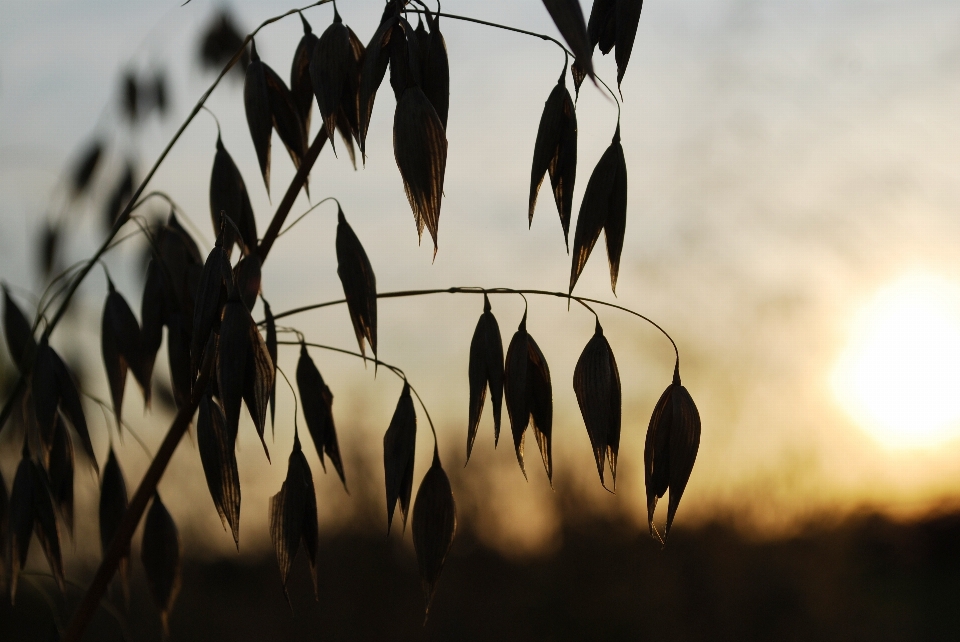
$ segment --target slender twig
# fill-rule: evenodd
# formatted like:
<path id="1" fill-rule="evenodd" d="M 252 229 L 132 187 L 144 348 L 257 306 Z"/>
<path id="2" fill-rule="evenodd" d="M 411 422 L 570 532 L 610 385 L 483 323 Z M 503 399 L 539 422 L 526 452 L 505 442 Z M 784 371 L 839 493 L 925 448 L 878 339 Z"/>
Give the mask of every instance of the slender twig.
<path id="1" fill-rule="evenodd" d="M 635 311 L 623 306 L 592 298 L 576 296 L 561 292 L 530 289 L 495 288 L 489 289 L 471 287 L 453 287 L 440 289 L 409 290 L 377 293 L 377 299 L 400 298 L 439 294 L 524 294 L 554 297 L 576 301 L 581 304 L 588 303 L 599 305 L 619 310 L 639 318 L 654 327 L 669 340 L 675 352 L 677 368 L 679 368 L 679 351 L 676 343 L 664 328 L 648 317 Z M 338 299 L 300 307 L 274 314 L 275 320 L 313 310 L 345 304 L 347 299 Z M 258 323 L 263 324 L 264 320 Z"/>
<path id="2" fill-rule="evenodd" d="M 325 198 L 313 205 L 285 228 L 276 235 L 277 239 L 288 232 L 297 224 L 321 205 L 326 202 L 333 201 L 337 203 L 338 208 L 342 210 L 342 206 L 337 198 L 331 196 Z"/>

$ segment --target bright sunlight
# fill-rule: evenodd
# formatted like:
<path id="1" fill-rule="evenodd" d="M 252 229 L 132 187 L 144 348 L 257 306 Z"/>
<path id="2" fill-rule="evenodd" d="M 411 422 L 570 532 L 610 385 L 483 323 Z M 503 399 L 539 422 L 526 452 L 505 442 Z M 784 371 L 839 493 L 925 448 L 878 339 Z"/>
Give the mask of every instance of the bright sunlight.
<path id="1" fill-rule="evenodd" d="M 960 285 L 942 277 L 925 272 L 912 272 L 883 287 L 853 320 L 847 344 L 836 365 L 831 381 L 833 391 L 842 406 L 859 425 L 881 444 L 892 449 L 931 448 L 960 436 Z"/>

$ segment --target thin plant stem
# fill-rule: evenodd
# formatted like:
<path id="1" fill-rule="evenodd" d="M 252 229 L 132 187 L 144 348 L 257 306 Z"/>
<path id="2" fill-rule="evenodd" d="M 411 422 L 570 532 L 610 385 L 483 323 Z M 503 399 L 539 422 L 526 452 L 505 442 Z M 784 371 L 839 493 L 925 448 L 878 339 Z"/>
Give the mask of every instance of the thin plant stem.
<path id="1" fill-rule="evenodd" d="M 440 289 L 408 290 L 377 293 L 377 299 L 402 298 L 438 294 L 512 294 L 548 296 L 576 301 L 581 304 L 586 303 L 603 306 L 621 311 L 641 319 L 655 328 L 668 339 L 674 349 L 676 360 L 676 367 L 679 368 L 680 357 L 677 344 L 665 329 L 648 317 L 624 306 L 586 297 L 576 296 L 561 292 L 531 289 L 494 288 L 490 289 L 474 287 L 453 287 Z M 347 299 L 338 299 L 300 307 L 274 314 L 275 320 L 318 309 L 345 304 Z M 261 320 L 259 324 L 265 323 Z"/>
<path id="2" fill-rule="evenodd" d="M 313 205 L 285 228 L 276 235 L 277 239 L 288 232 L 297 224 L 321 205 L 326 202 L 333 201 L 337 203 L 339 209 L 342 210 L 342 206 L 337 198 L 331 196 L 323 199 Z"/>

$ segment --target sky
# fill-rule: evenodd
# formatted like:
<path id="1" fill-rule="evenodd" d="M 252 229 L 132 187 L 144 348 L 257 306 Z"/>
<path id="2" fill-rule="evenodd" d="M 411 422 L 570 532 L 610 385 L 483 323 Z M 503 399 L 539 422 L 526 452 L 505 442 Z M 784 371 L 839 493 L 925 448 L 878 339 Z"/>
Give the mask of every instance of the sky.
<path id="1" fill-rule="evenodd" d="M 629 306 L 665 327 L 680 347 L 682 377 L 704 421 L 699 456 L 678 516 L 678 526 L 728 515 L 761 535 L 852 510 L 878 510 L 905 517 L 958 504 L 955 480 L 960 472 L 960 409 L 950 399 L 960 376 L 952 356 L 960 352 L 960 219 L 960 124 L 955 117 L 960 89 L 960 4 L 946 1 L 647 0 L 624 84 L 621 130 L 629 177 L 628 224 L 615 300 L 599 243 L 575 292 Z M 542 105 L 564 65 L 557 47 L 539 40 L 444 19 L 451 70 L 449 145 L 438 254 L 418 239 L 391 151 L 392 98 L 384 86 L 375 104 L 366 166 L 357 170 L 325 149 L 311 176 L 312 196 L 335 195 L 373 262 L 379 291 L 464 285 L 566 290 L 570 266 L 552 202 L 542 193 L 530 230 L 525 216 L 530 162 Z M 213 78 L 194 63 L 197 34 L 219 3 L 104 1 L 5 3 L 0 40 L 0 278 L 18 288 L 39 292 L 33 252 L 40 223 L 62 208 L 62 174 L 92 136 L 110 138 L 113 168 L 131 154 L 144 172 Z M 656 330 L 624 315 L 600 313 L 624 382 L 624 420 L 616 497 L 602 491 L 570 382 L 576 360 L 593 331 L 592 315 L 554 300 L 531 300 L 528 324 L 550 365 L 555 390 L 555 492 L 529 451 L 525 483 L 508 444 L 493 450 L 488 405 L 470 466 L 462 470 L 466 418 L 468 345 L 483 304 L 477 296 L 445 296 L 380 302 L 379 358 L 404 368 L 430 408 L 457 491 L 491 497 L 485 523 L 490 537 L 533 551 L 551 538 L 558 495 L 581 491 L 601 506 L 628 506 L 643 523 L 643 439 L 651 410 L 672 375 L 673 349 Z M 333 249 L 335 208 L 322 206 L 279 241 L 264 274 L 264 294 L 276 311 L 342 297 Z M 314 357 L 336 397 L 334 408 L 344 450 L 368 454 L 353 463 L 377 479 L 380 441 L 400 391 L 400 381 L 350 359 L 315 351 Z M 204 252 L 213 243 L 206 195 L 217 130 L 212 117 L 197 116 L 149 186 L 170 193 L 199 230 Z M 292 437 L 290 394 L 280 389 L 280 416 L 268 466 L 248 420 L 241 429 L 242 541 L 266 543 L 265 501 L 280 488 Z M 220 120 L 223 139 L 244 175 L 262 231 L 293 168 L 275 140 L 272 205 L 262 185 L 243 113 L 240 83 L 224 81 L 207 103 Z M 134 132 L 120 121 L 116 107 L 119 74 L 127 68 L 149 73 L 163 68 L 172 82 L 173 113 Z M 162 488 L 185 532 L 201 534 L 217 526 L 194 449 L 182 444 Z M 76 318 L 53 342 L 81 364 L 99 395 L 107 396 L 96 344 L 105 281 L 94 273 L 80 295 Z M 575 214 L 591 172 L 618 123 L 615 103 L 587 82 L 578 99 L 579 146 Z M 541 2 L 444 2 L 444 10 L 556 35 Z M 261 57 L 285 77 L 302 28 L 294 16 L 269 27 L 256 40 Z M 345 308 L 297 316 L 294 324 L 313 341 L 356 348 Z M 66 211 L 74 233 L 65 251 L 72 261 L 88 255 L 100 241 L 96 208 L 82 203 Z M 308 447 L 326 523 L 350 514 L 350 500 Z M 339 12 L 364 42 L 373 34 L 381 3 L 342 0 Z M 132 248 L 107 258 L 122 292 L 137 310 L 140 293 Z M 163 438 L 162 419 L 139 416 L 139 392 L 129 385 L 126 414 L 152 448 Z M 229 5 L 246 29 L 292 6 L 272 0 Z M 506 343 L 519 322 L 524 303 L 517 296 L 491 298 Z M 138 478 L 148 459 L 127 439 L 120 454 L 129 478 Z M 421 417 L 416 478 L 425 472 L 432 449 Z M 317 34 L 329 23 L 333 11 L 324 6 L 305 12 Z M 615 81 L 615 62 L 596 55 L 601 77 Z M 98 415 L 93 442 L 105 454 L 109 441 Z M 297 349 L 286 348 L 279 365 L 292 374 Z M 226 536 L 206 547 L 232 549 Z M 293 214 L 310 206 L 302 194 Z"/>

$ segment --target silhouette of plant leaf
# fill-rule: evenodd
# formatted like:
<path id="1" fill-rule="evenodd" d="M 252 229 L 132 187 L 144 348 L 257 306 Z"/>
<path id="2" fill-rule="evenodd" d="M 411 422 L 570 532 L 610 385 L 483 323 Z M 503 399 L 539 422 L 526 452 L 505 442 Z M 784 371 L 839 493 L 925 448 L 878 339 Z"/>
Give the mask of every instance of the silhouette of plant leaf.
<path id="1" fill-rule="evenodd" d="M 419 87 L 410 86 L 403 93 L 397 104 L 394 122 L 394 144 L 395 158 L 404 183 L 404 187 L 417 224 L 418 236 L 422 239 L 422 231 L 425 225 L 433 238 L 435 257 L 437 249 L 437 237 L 447 152 L 447 143 L 444 128 L 435 109 Z"/>
<path id="2" fill-rule="evenodd" d="M 249 328 L 252 320 L 248 311 L 240 300 L 230 300 L 225 304 L 220 329 L 220 335 L 217 353 L 217 382 L 219 394 L 223 407 L 228 432 L 234 441 L 238 433 L 241 403 L 243 397 L 245 373 L 250 345 L 250 337 Z"/>
<path id="3" fill-rule="evenodd" d="M 72 535 L 74 531 L 74 476 L 75 466 L 73 445 L 63 421 L 58 417 L 55 423 L 53 439 L 49 452 L 47 468 L 48 476 L 52 498 L 68 530 Z"/>
<path id="4" fill-rule="evenodd" d="M 401 517 L 405 528 L 410 502 L 414 469 L 417 420 L 408 382 L 404 382 L 404 386 L 388 428 L 383 439 L 387 513 L 389 533 L 395 508 L 399 501 Z"/>
<path id="5" fill-rule="evenodd" d="M 135 171 L 131 162 L 127 161 L 121 178 L 112 192 L 110 197 L 106 203 L 104 213 L 104 227 L 107 231 L 111 230 L 118 216 L 131 199 L 133 195 L 136 182 L 135 177 Z"/>
<path id="6" fill-rule="evenodd" d="M 6 285 L 2 285 L 4 300 L 4 323 L 5 337 L 10 355 L 18 369 L 23 373 L 29 366 L 30 361 L 37 348 L 32 331 L 32 327 L 20 309 L 11 297 Z"/>
<path id="7" fill-rule="evenodd" d="M 267 65 L 263 64 L 265 79 L 268 92 L 270 110 L 272 117 L 272 124 L 277 133 L 287 150 L 295 167 L 299 169 L 300 163 L 308 148 L 307 133 L 302 120 L 294 97 L 291 91 L 275 71 Z"/>
<path id="8" fill-rule="evenodd" d="M 418 490 L 414 506 L 412 522 L 413 541 L 418 562 L 422 586 L 426 604 L 425 610 L 428 615 L 437 584 L 448 552 L 456 534 L 456 507 L 448 478 L 441 465 L 437 450 L 435 446 L 432 465 L 424 477 Z"/>
<path id="9" fill-rule="evenodd" d="M 226 231 L 224 230 L 218 238 L 215 246 L 208 255 L 201 273 L 194 306 L 190 354 L 190 365 L 191 382 L 199 372 L 203 349 L 212 332 L 216 329 L 221 313 L 221 308 L 225 304 L 226 290 L 223 277 L 224 272 L 230 270 L 229 260 L 222 244 Z"/>
<path id="10" fill-rule="evenodd" d="M 165 634 L 169 635 L 169 615 L 180 587 L 180 569 L 181 565 L 180 544 L 177 528 L 171 516 L 162 502 L 159 494 L 155 493 L 144 526 L 141 550 L 141 558 L 151 592 L 161 611 L 161 619 Z"/>
<path id="11" fill-rule="evenodd" d="M 301 344 L 301 351 L 297 369 L 297 382 L 303 414 L 325 473 L 324 453 L 329 457 L 346 489 L 345 477 L 332 412 L 333 395 L 325 383 L 318 369 L 309 355 L 305 344 Z"/>
<path id="12" fill-rule="evenodd" d="M 615 56 L 618 70 L 617 83 L 621 84 L 633 47 L 641 13 L 643 0 L 594 0 L 588 24 L 588 36 L 592 47 L 599 45 L 601 52 L 605 55 L 616 46 Z"/>
<path id="13" fill-rule="evenodd" d="M 245 253 L 251 251 L 257 245 L 257 234 L 256 221 L 242 175 L 218 135 L 215 155 L 210 184 L 210 206 L 214 232 L 219 234 L 221 227 L 221 212 L 234 222 L 241 234 Z M 237 239 L 233 227 L 227 224 L 224 230 L 224 241 L 223 246 L 229 257 Z"/>
<path id="14" fill-rule="evenodd" d="M 112 281 L 108 278 L 108 292 L 103 311 L 101 334 L 101 349 L 111 394 L 118 430 L 121 431 L 122 404 L 127 372 L 130 368 L 144 391 L 149 383 L 144 383 L 140 353 L 140 328 L 132 311 L 124 298 L 115 288 Z"/>
<path id="15" fill-rule="evenodd" d="M 311 108 L 314 98 L 314 92 L 310 76 L 310 64 L 318 39 L 304 16 L 300 14 L 304 33 L 295 50 L 291 70 L 291 78 L 290 89 L 305 133 L 309 135 L 311 119 Z"/>
<path id="16" fill-rule="evenodd" d="M 139 367 L 142 373 L 144 388 L 145 406 L 149 407 L 151 399 L 152 388 L 150 384 L 156 357 L 162 343 L 164 291 L 162 269 L 155 258 L 151 258 L 147 267 L 144 289 L 141 304 L 141 318 L 142 322 L 140 352 L 141 362 Z"/>
<path id="17" fill-rule="evenodd" d="M 270 413 L 272 432 L 275 427 L 276 391 L 276 375 L 278 348 L 275 320 L 269 305 L 265 299 L 263 299 L 263 304 L 266 322 L 266 345 L 273 367 L 273 384 L 270 391 Z"/>
<path id="18" fill-rule="evenodd" d="M 214 71 L 219 71 L 235 54 L 243 45 L 242 31 L 235 24 L 233 18 L 226 9 L 221 9 L 211 20 L 203 33 L 199 55 L 200 61 L 208 68 Z M 234 68 L 238 77 L 242 75 L 250 62 L 249 48 L 245 48 L 238 63 Z"/>
<path id="19" fill-rule="evenodd" d="M 246 117 L 266 189 L 269 196 L 272 117 L 264 63 L 260 59 L 256 49 L 255 42 L 251 41 L 251 63 L 247 66 L 244 87 L 244 101 Z"/>
<path id="20" fill-rule="evenodd" d="M 589 43 L 586 26 L 579 0 L 542 0 L 555 24 L 581 66 L 592 79 L 594 74 L 591 57 L 592 48 Z"/>
<path id="21" fill-rule="evenodd" d="M 72 173 L 72 189 L 74 198 L 85 191 L 90 184 L 92 178 L 99 164 L 103 150 L 103 143 L 99 140 L 95 140 L 90 142 L 84 151 L 77 160 Z"/>
<path id="22" fill-rule="evenodd" d="M 651 417 L 645 441 L 644 457 L 648 520 L 652 533 L 653 527 L 653 517 L 658 499 L 670 490 L 665 537 L 669 534 L 679 503 L 695 462 L 700 443 L 701 425 L 699 413 L 689 393 L 681 383 L 678 366 L 674 370 L 673 380 L 658 400 Z"/>
<path id="23" fill-rule="evenodd" d="M 128 499 L 125 481 L 114 451 L 111 446 L 102 476 L 99 503 L 99 520 L 101 551 L 103 555 L 107 553 L 119 527 L 121 521 L 127 509 Z M 129 563 L 130 549 L 129 542 L 126 542 L 119 568 L 119 574 L 125 596 L 129 594 Z"/>
<path id="24" fill-rule="evenodd" d="M 348 28 L 344 24 L 335 7 L 333 22 L 320 37 L 314 50 L 310 65 L 310 77 L 322 119 L 332 146 L 334 146 L 334 134 L 341 108 L 350 104 L 359 89 L 359 65 L 352 46 Z M 346 135 L 351 133 L 340 131 Z"/>
<path id="25" fill-rule="evenodd" d="M 337 272 L 342 284 L 350 315 L 361 353 L 365 355 L 364 338 L 369 343 L 375 357 L 377 353 L 377 295 L 375 274 L 362 245 L 344 216 L 342 211 L 338 206 L 338 223 L 336 237 L 336 250 L 338 265 Z"/>
<path id="26" fill-rule="evenodd" d="M 65 592 L 65 584 L 61 550 L 60 534 L 49 487 L 42 470 L 34 461 L 29 461 L 30 471 L 32 478 L 34 510 L 34 531 L 47 559 L 48 564 L 61 592 Z"/>
<path id="27" fill-rule="evenodd" d="M 244 370 L 243 397 L 246 405 L 262 443 L 268 462 L 270 457 L 264 436 L 270 393 L 274 386 L 274 365 L 266 345 L 253 320 L 249 317 L 248 334 L 248 348 Z"/>
<path id="28" fill-rule="evenodd" d="M 585 70 L 581 67 L 577 61 L 575 61 L 571 66 L 571 75 L 574 83 L 575 93 L 575 99 L 578 99 L 581 86 L 587 75 Z"/>
<path id="29" fill-rule="evenodd" d="M 251 253 L 240 260 L 234 268 L 234 278 L 241 300 L 249 311 L 252 311 L 260 292 L 262 261 L 257 253 Z"/>
<path id="30" fill-rule="evenodd" d="M 420 86 L 426 96 L 434 107 L 445 130 L 447 123 L 449 107 L 449 63 L 445 41 L 439 27 L 439 18 L 425 8 L 424 14 L 429 28 L 429 33 L 419 25 L 416 31 L 418 40 L 420 59 Z"/>
<path id="31" fill-rule="evenodd" d="M 234 440 L 230 436 L 226 428 L 226 419 L 218 403 L 208 393 L 202 397 L 199 407 L 197 427 L 197 444 L 208 488 L 225 530 L 229 526 L 239 551 L 239 526 L 241 494 Z"/>
<path id="32" fill-rule="evenodd" d="M 499 439 L 504 383 L 504 355 L 499 326 L 492 312 L 488 297 L 484 293 L 484 310 L 478 321 L 470 346 L 468 373 L 470 391 L 467 448 L 467 462 L 469 460 L 479 425 L 488 386 L 491 394 L 495 435 L 495 447 Z"/>
<path id="33" fill-rule="evenodd" d="M 34 495 L 38 490 L 34 484 L 34 477 L 32 473 L 32 465 L 28 453 L 24 452 L 15 474 L 10 499 L 10 516 L 9 520 L 10 538 L 11 577 L 10 582 L 10 598 L 11 604 L 15 603 L 16 591 L 20 569 L 25 566 L 32 532 L 34 525 Z"/>
<path id="34" fill-rule="evenodd" d="M 366 141 L 370 120 L 377 91 L 382 82 L 390 60 L 390 51 L 389 44 L 398 19 L 393 15 L 385 16 L 376 32 L 366 47 L 361 66 L 360 85 L 358 100 L 359 128 L 360 137 L 358 141 L 362 155 L 366 156 Z"/>
<path id="35" fill-rule="evenodd" d="M 605 233 L 611 278 L 611 289 L 615 291 L 625 231 L 627 198 L 627 178 L 626 165 L 620 140 L 619 124 L 612 142 L 597 164 L 586 188 L 582 202 L 576 228 L 569 289 L 571 294 L 602 229 Z"/>
<path id="36" fill-rule="evenodd" d="M 539 189 L 545 173 L 549 172 L 556 205 L 558 210 L 566 244 L 569 252 L 568 237 L 576 172 L 577 150 L 577 122 L 573 102 L 565 86 L 566 66 L 558 82 L 547 99 L 540 122 L 534 152 L 530 188 L 528 218 L 531 225 Z"/>
<path id="37" fill-rule="evenodd" d="M 573 386 L 594 454 L 601 483 L 605 488 L 604 475 L 604 459 L 609 460 L 614 490 L 616 486 L 616 468 L 621 427 L 621 385 L 617 364 L 611 348 L 598 321 L 594 335 L 584 348 L 576 365 L 573 380 Z"/>
<path id="38" fill-rule="evenodd" d="M 10 502 L 11 560 L 12 566 L 10 592 L 12 604 L 15 599 L 19 573 L 26 562 L 30 541 L 31 533 L 35 532 L 46 557 L 52 573 L 61 591 L 64 592 L 64 577 L 60 544 L 60 536 L 48 486 L 42 470 L 31 459 L 28 452 L 25 448 L 14 479 Z"/>
<path id="39" fill-rule="evenodd" d="M 318 539 L 318 528 L 316 508 L 316 500 L 311 471 L 302 451 L 299 439 L 295 433 L 294 446 L 288 461 L 288 471 L 280 491 L 270 499 L 269 513 L 271 537 L 277 556 L 284 596 L 289 600 L 286 588 L 287 579 L 295 557 L 302 541 L 309 561 L 316 595 L 316 572 L 315 568 Z"/>
<path id="40" fill-rule="evenodd" d="M 504 375 L 504 392 L 517 456 L 522 472 L 526 476 L 523 458 L 525 432 L 532 417 L 533 429 L 549 480 L 552 486 L 552 463 L 551 446 L 552 424 L 552 385 L 548 365 L 539 347 L 526 330 L 526 311 L 517 330 L 512 338 L 507 351 Z"/>
<path id="41" fill-rule="evenodd" d="M 193 386 L 193 376 L 191 375 L 190 350 L 192 339 L 190 330 L 191 324 L 185 313 L 176 312 L 168 315 L 166 323 L 168 329 L 167 338 L 168 358 L 172 385 L 175 401 L 178 409 L 182 408 L 189 403 L 190 394 Z"/>
<path id="42" fill-rule="evenodd" d="M 98 470 L 97 464 L 84 415 L 80 398 L 72 375 L 57 353 L 46 344 L 38 347 L 36 364 L 31 379 L 31 390 L 34 402 L 34 409 L 41 434 L 52 435 L 58 407 L 70 422 L 80 438 L 81 442 L 94 468 Z"/>

